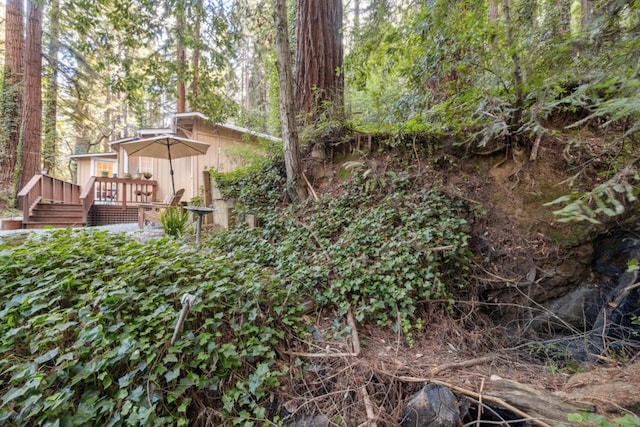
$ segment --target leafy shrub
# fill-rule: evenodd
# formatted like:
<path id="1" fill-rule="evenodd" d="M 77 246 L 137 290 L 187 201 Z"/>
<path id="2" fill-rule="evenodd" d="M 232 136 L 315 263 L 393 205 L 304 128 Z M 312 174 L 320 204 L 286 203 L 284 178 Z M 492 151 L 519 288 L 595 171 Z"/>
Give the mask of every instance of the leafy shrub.
<path id="1" fill-rule="evenodd" d="M 244 209 L 255 213 L 263 213 L 276 207 L 284 194 L 285 172 L 284 156 L 280 147 L 271 147 L 271 151 L 267 157 L 257 160 L 249 166 L 229 172 L 219 172 L 212 170 L 211 175 L 225 199 L 238 199 L 241 214 Z"/>
<path id="2" fill-rule="evenodd" d="M 625 204 L 630 204 L 636 201 L 638 195 L 637 184 L 640 180 L 640 173 L 634 166 L 625 166 L 612 177 L 589 192 L 580 193 L 576 192 L 570 195 L 562 196 L 546 204 L 548 206 L 567 203 L 564 207 L 553 212 L 560 222 L 585 221 L 595 224 L 599 224 L 602 217 L 613 217 L 621 215 L 626 211 Z"/>
<path id="3" fill-rule="evenodd" d="M 341 315 L 350 307 L 358 320 L 398 328 L 409 335 L 421 325 L 420 306 L 430 300 L 446 298 L 463 283 L 468 261 L 467 237 L 460 214 L 463 204 L 402 175 L 387 175 L 385 186 L 370 192 L 359 178 L 346 185 L 341 196 L 282 210 L 268 208 L 268 199 L 262 206 L 265 227 L 252 229 L 243 227 L 213 234 L 200 251 L 167 238 L 141 243 L 127 236 L 99 231 L 53 230 L 44 237 L 33 236 L 20 246 L 0 246 L 0 400 L 0 424 L 185 425 L 203 415 L 216 425 L 250 424 L 266 420 L 278 421 L 268 397 L 288 368 L 276 362 L 276 348 L 296 336 L 307 337 L 302 305 L 310 300 Z M 169 344 L 180 308 L 180 297 L 188 292 L 201 300 L 192 309 L 175 344 Z M 257 194 L 255 186 L 243 194 Z"/>
<path id="4" fill-rule="evenodd" d="M 2 295 L 0 302 L 0 400 L 0 424 L 33 425 L 184 425 L 206 412 L 217 425 L 239 424 L 242 420 L 267 418 L 267 391 L 276 385 L 283 370 L 275 365 L 275 346 L 282 341 L 288 328 L 301 324 L 299 305 L 281 286 L 279 276 L 254 267 L 255 263 L 229 256 L 226 260 L 205 258 L 202 252 L 167 238 L 140 243 L 127 236 L 98 231 L 80 232 L 56 230 L 43 237 L 34 237 L 17 247 L 0 246 L 0 284 Z M 191 309 L 182 333 L 173 345 L 168 345 L 179 309 L 180 296 L 188 292 L 202 300 Z"/>
<path id="5" fill-rule="evenodd" d="M 185 231 L 189 217 L 188 212 L 180 206 L 170 206 L 160 211 L 160 221 L 166 234 L 175 237 L 179 237 L 183 235 Z"/>
<path id="6" fill-rule="evenodd" d="M 251 259 L 282 274 L 285 285 L 302 294 L 311 295 L 317 304 L 334 308 L 343 314 L 351 307 L 359 321 L 372 321 L 384 326 L 400 327 L 406 334 L 420 325 L 419 306 L 428 300 L 447 298 L 453 289 L 463 284 L 468 265 L 467 235 L 464 231 L 465 221 L 459 216 L 463 205 L 435 190 L 425 188 L 415 193 L 413 183 L 404 175 L 387 175 L 385 188 L 388 192 L 371 192 L 366 180 L 356 177 L 352 183 L 346 185 L 341 196 L 269 213 L 262 218 L 263 227 L 259 229 L 238 228 L 223 236 L 218 235 L 213 243 L 223 252 Z"/>
<path id="7" fill-rule="evenodd" d="M 588 413 L 576 413 L 574 414 L 569 414 L 568 421 L 574 423 L 580 423 L 580 425 L 584 425 L 606 427 L 636 427 L 640 426 L 640 418 L 632 415 L 626 414 L 624 416 L 613 419 L 613 421 L 609 421 L 605 416 Z"/>

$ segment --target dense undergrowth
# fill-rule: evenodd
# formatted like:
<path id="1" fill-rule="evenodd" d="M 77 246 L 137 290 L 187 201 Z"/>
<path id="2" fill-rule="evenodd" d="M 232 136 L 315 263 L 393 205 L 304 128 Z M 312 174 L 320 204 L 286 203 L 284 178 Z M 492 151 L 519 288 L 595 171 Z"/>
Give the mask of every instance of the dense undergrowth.
<path id="1" fill-rule="evenodd" d="M 171 239 L 140 241 L 129 236 L 98 231 L 54 231 L 31 237 L 19 244 L 0 243 L 1 318 L 0 379 L 2 405 L 0 423 L 11 425 L 184 425 L 188 423 L 215 425 L 254 425 L 266 421 L 278 423 L 280 407 L 276 392 L 280 377 L 292 368 L 280 358 L 282 349 L 310 341 L 309 322 L 302 314 L 308 303 L 334 313 L 336 326 L 345 329 L 344 314 L 351 308 L 357 320 L 403 331 L 407 338 L 422 327 L 420 308 L 431 299 L 445 299 L 463 285 L 468 255 L 465 221 L 459 215 L 465 206 L 410 176 L 389 174 L 384 186 L 371 193 L 360 177 L 344 184 L 342 196 L 282 209 L 276 207 L 282 190 L 278 162 L 270 160 L 261 165 L 263 180 L 253 173 L 235 176 L 245 181 L 240 196 L 246 207 L 258 213 L 263 226 L 253 229 L 240 226 L 229 232 L 219 231 L 207 237 L 199 251 L 187 243 Z M 181 297 L 187 293 L 198 297 L 175 344 L 169 345 L 179 313 Z"/>
<path id="2" fill-rule="evenodd" d="M 168 239 L 139 242 L 125 235 L 90 232 L 56 231 L 41 237 L 35 236 L 19 247 L 2 247 L 0 279 L 2 283 L 2 357 L 0 363 L 0 383 L 2 387 L 2 408 L 0 420 L 3 424 L 54 425 L 183 425 L 198 415 L 201 407 L 216 408 L 216 418 L 230 423 L 235 418 L 263 417 L 265 409 L 261 403 L 266 389 L 275 384 L 281 372 L 275 365 L 274 345 L 283 339 L 288 325 L 300 324 L 296 300 L 284 298 L 286 291 L 274 276 L 228 257 L 223 262 Z M 201 301 L 193 307 L 179 339 L 172 345 L 167 345 L 177 319 L 180 298 L 185 292 L 197 296 Z"/>

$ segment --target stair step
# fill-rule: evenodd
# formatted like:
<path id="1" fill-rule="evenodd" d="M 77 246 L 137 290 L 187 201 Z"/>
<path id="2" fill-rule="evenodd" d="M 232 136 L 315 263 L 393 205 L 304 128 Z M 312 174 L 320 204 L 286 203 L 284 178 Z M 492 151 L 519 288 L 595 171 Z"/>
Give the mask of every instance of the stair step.
<path id="1" fill-rule="evenodd" d="M 32 211 L 37 212 L 82 212 L 82 206 L 72 205 L 36 205 Z"/>
<path id="2" fill-rule="evenodd" d="M 24 228 L 29 229 L 55 228 L 67 228 L 82 227 L 85 225 L 81 221 L 77 222 L 56 222 L 52 221 L 44 222 L 36 222 L 31 221 L 27 222 L 24 222 Z"/>
<path id="3" fill-rule="evenodd" d="M 44 202 L 36 205 L 32 210 L 30 217 L 23 222 L 25 228 L 30 229 L 48 228 L 50 227 L 57 228 L 80 227 L 86 225 L 83 219 L 83 208 L 81 204 L 68 204 Z"/>
<path id="4" fill-rule="evenodd" d="M 24 223 L 31 222 L 79 222 L 83 222 L 83 215 L 32 215 L 26 220 L 22 222 L 26 222 Z"/>

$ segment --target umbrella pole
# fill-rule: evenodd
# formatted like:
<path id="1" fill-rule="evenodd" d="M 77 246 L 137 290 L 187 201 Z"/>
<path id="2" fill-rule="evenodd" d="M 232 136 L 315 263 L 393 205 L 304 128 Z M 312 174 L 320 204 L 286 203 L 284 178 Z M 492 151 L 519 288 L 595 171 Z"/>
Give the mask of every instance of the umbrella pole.
<path id="1" fill-rule="evenodd" d="M 173 171 L 171 155 L 170 144 L 168 140 L 167 140 L 168 160 L 169 160 L 170 168 L 170 174 L 172 182 L 173 195 L 175 196 L 176 192 L 175 188 L 174 175 L 174 171 Z"/>

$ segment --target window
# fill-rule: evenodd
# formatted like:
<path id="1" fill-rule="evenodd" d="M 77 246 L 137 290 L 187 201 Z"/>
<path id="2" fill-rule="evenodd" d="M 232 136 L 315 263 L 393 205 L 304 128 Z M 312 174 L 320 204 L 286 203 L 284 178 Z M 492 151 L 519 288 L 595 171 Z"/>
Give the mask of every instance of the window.
<path id="1" fill-rule="evenodd" d="M 153 159 L 148 157 L 138 157 L 137 162 L 137 169 L 135 164 L 133 165 L 133 169 L 132 173 L 141 173 L 146 171 L 151 172 L 153 172 Z"/>
<path id="2" fill-rule="evenodd" d="M 113 162 L 102 160 L 96 160 L 95 163 L 95 171 L 94 175 L 98 176 L 102 174 L 104 170 L 105 171 L 106 171 L 109 176 L 110 176 L 117 171 L 116 170 L 115 166 L 116 166 L 115 162 Z"/>

